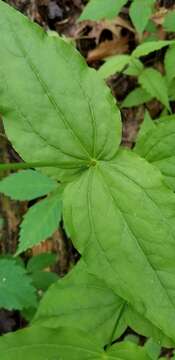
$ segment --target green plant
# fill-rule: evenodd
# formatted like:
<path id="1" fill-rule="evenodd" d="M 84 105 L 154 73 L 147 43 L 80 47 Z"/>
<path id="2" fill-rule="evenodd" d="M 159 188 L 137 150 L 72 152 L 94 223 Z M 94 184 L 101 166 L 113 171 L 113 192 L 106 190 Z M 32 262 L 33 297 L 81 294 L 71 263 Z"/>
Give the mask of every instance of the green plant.
<path id="1" fill-rule="evenodd" d="M 85 20 L 99 20 L 103 18 L 109 18 L 109 19 L 113 18 L 118 15 L 118 14 L 123 6 L 127 3 L 127 0 L 110 0 L 107 2 L 104 0 L 90 0 L 86 6 L 79 19 L 80 21 Z"/>
<path id="2" fill-rule="evenodd" d="M 63 217 L 65 229 L 82 257 L 81 263 L 65 278 L 52 287 L 42 301 L 35 318 L 29 328 L 0 339 L 1 360 L 30 359 L 39 360 L 45 358 L 52 360 L 60 357 L 64 360 L 73 359 L 96 359 L 148 360 L 153 352 L 130 341 L 111 345 L 123 332 L 128 324 L 142 334 L 152 338 L 161 345 L 169 347 L 175 344 L 175 264 L 174 260 L 175 248 L 175 195 L 166 179 L 166 172 L 151 164 L 151 158 L 145 160 L 146 154 L 138 155 L 138 144 L 134 152 L 120 147 L 121 137 L 121 124 L 120 115 L 109 89 L 96 71 L 88 67 L 83 59 L 73 46 L 59 37 L 50 37 L 37 26 L 0 0 L 0 54 L 1 58 L 0 73 L 0 104 L 6 135 L 25 162 L 17 164 L 1 164 L 0 170 L 14 169 L 38 168 L 44 177 L 44 186 L 33 192 L 27 180 L 23 195 L 14 185 L 11 193 L 13 180 L 21 188 L 21 173 L 5 180 L 1 184 L 1 191 L 13 197 L 26 196 L 36 197 L 50 193 L 46 200 L 54 204 L 54 220 L 60 216 L 60 199 L 63 198 Z M 32 213 L 31 223 L 35 222 L 28 239 L 28 230 L 21 238 L 18 253 L 32 246 L 50 233 L 38 226 L 36 215 Z M 135 50 L 136 58 L 148 52 L 152 45 L 143 44 L 141 48 Z M 148 125 L 144 125 L 139 141 L 142 141 Z M 99 308 L 99 303 L 104 311 L 94 312 L 93 307 Z M 42 176 L 33 170 L 32 177 Z M 163 102 L 169 111 L 169 105 L 163 98 Z M 98 328 L 97 342 L 93 341 Z M 161 48 L 165 43 L 157 44 L 157 48 Z M 50 230 L 55 230 L 56 220 Z M 43 215 L 49 208 L 44 206 Z M 46 175 L 55 180 L 45 179 Z M 147 122 L 151 128 L 151 118 Z M 49 219 L 48 227 L 53 222 Z M 92 339 L 87 330 L 92 332 Z M 77 299 L 77 288 L 80 295 Z"/>
<path id="3" fill-rule="evenodd" d="M 34 327 L 21 331 L 14 335 L 12 334 L 6 336 L 6 341 L 0 340 L 0 347 L 2 359 L 7 360 L 11 360 L 16 359 L 16 353 L 19 360 L 21 360 L 25 357 L 27 360 L 32 359 L 36 360 L 49 359 L 58 359 L 87 360 L 89 359 L 100 360 L 104 359 L 109 360 L 148 360 L 150 359 L 144 349 L 131 342 L 126 342 L 115 344 L 106 352 L 101 348 L 99 343 L 91 336 L 79 330 L 71 328 L 60 328 L 56 330 L 40 327 Z M 13 349 L 18 349 L 17 352 Z"/>
<path id="4" fill-rule="evenodd" d="M 1 276 L 0 283 L 0 307 L 5 308 L 9 310 L 14 309 L 20 310 L 31 307 L 36 307 L 37 301 L 35 288 L 32 286 L 32 282 L 30 278 L 27 274 L 24 268 L 13 260 L 11 259 L 0 259 L 0 272 Z"/>
<path id="5" fill-rule="evenodd" d="M 170 188 L 175 191 L 175 171 L 174 167 L 175 155 L 174 145 L 175 129 L 175 115 L 170 116 L 165 116 L 160 118 L 153 122 L 151 118 L 145 117 L 144 121 L 140 130 L 140 134 L 136 143 L 135 149 L 134 150 L 148 161 L 156 166 L 160 169 L 164 176 L 166 182 Z M 144 126 L 144 132 L 142 130 Z"/>
<path id="6" fill-rule="evenodd" d="M 58 276 L 54 273 L 49 271 L 42 271 L 54 264 L 56 260 L 56 255 L 49 253 L 45 253 L 37 256 L 32 257 L 28 262 L 26 268 L 23 262 L 20 258 L 14 258 L 11 256 L 1 256 L 0 259 L 0 307 L 10 310 L 21 310 L 25 318 L 32 320 L 31 319 L 35 313 L 38 306 L 40 300 L 45 292 L 51 284 L 58 280 Z"/>
<path id="7" fill-rule="evenodd" d="M 122 72 L 127 75 L 134 76 L 138 77 L 138 85 L 134 90 L 129 93 L 122 103 L 120 107 L 128 107 L 137 106 L 145 103 L 149 101 L 154 98 L 158 100 L 165 106 L 168 111 L 171 111 L 169 102 L 174 100 L 174 92 L 175 88 L 174 81 L 175 76 L 174 65 L 174 55 L 175 53 L 174 40 L 170 41 L 152 41 L 144 43 L 140 45 L 135 49 L 131 55 L 121 55 L 115 56 L 109 59 L 103 64 L 99 70 L 99 73 L 102 78 L 106 78 L 118 72 Z M 151 53 L 164 48 L 167 46 L 168 48 L 166 52 L 164 64 L 165 66 L 165 75 L 163 75 L 157 70 L 151 67 L 145 67 L 139 58 L 146 56 Z"/>
<path id="8" fill-rule="evenodd" d="M 22 223 L 21 223 L 18 253 L 20 253 L 33 245 L 35 245 L 49 237 L 58 227 L 62 213 L 62 186 L 58 187 L 58 183 L 50 178 L 34 170 L 22 170 L 24 171 L 10 175 L 2 180 L 0 183 L 0 192 L 16 200 L 32 200 L 50 193 L 50 195 L 41 200 L 31 207 L 25 215 Z M 32 227 L 33 231 L 30 231 Z"/>
<path id="9" fill-rule="evenodd" d="M 90 0 L 86 6 L 79 19 L 80 21 L 85 20 L 99 20 L 104 18 L 111 19 L 116 17 L 121 10 L 123 6 L 127 4 L 128 0 L 107 0 L 109 1 L 101 0 Z M 155 0 L 133 0 L 129 9 L 129 14 L 133 24 L 138 32 L 141 33 L 144 31 L 153 12 Z"/>

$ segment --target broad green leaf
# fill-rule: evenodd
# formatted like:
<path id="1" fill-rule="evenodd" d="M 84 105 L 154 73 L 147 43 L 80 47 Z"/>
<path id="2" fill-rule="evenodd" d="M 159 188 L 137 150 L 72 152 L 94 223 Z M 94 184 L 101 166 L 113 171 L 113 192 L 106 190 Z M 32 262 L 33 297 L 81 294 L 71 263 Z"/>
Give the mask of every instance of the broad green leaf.
<path id="1" fill-rule="evenodd" d="M 127 3 L 127 0 L 107 0 L 109 1 L 103 0 L 90 0 L 88 4 L 86 6 L 79 19 L 79 21 L 86 20 L 99 20 L 104 18 L 109 19 L 115 18 L 118 14 L 123 6 Z"/>
<path id="2" fill-rule="evenodd" d="M 104 279 L 117 294 L 124 299 L 138 312 L 160 329 L 175 342 L 175 303 L 174 299 L 175 283 L 174 243 L 175 239 L 174 219 L 175 211 L 175 194 L 165 186 L 160 172 L 153 166 L 131 152 L 126 150 L 121 150 L 111 162 L 99 162 L 81 177 L 67 186 L 64 196 L 64 220 L 69 233 L 76 247 L 82 255 L 90 271 Z M 76 196 L 79 190 L 79 197 Z"/>
<path id="3" fill-rule="evenodd" d="M 104 352 L 96 341 L 87 334 L 71 328 L 61 328 L 56 330 L 39 327 L 32 327 L 16 332 L 18 333 L 12 333 L 0 338 L 0 346 L 1 360 L 46 360 L 94 360 L 100 360 L 104 359 Z"/>
<path id="4" fill-rule="evenodd" d="M 0 308 L 4 308 L 10 310 L 14 309 L 19 310 L 33 306 L 36 306 L 36 299 L 35 288 L 32 286 L 30 277 L 27 275 L 25 270 L 13 260 L 5 260 L 1 259 L 0 262 Z"/>
<path id="5" fill-rule="evenodd" d="M 141 105 L 149 101 L 154 97 L 148 93 L 143 89 L 141 87 L 137 87 L 137 88 L 131 91 L 126 97 L 122 103 L 122 108 L 126 107 L 130 107 L 137 106 Z"/>
<path id="6" fill-rule="evenodd" d="M 46 176 L 42 174 L 37 171 L 31 170 L 26 170 L 16 173 L 12 174 L 0 181 L 0 192 L 4 193 L 5 195 L 9 196 L 13 199 L 18 200 L 31 200 L 45 195 L 54 190 L 58 186 L 57 182 Z"/>
<path id="7" fill-rule="evenodd" d="M 137 345 L 131 342 L 120 342 L 122 343 L 117 343 L 111 347 L 108 353 L 110 359 L 111 356 L 111 359 L 115 358 L 119 360 L 121 359 L 126 360 L 151 360 L 151 359 L 144 348 Z"/>
<path id="8" fill-rule="evenodd" d="M 0 54 L 1 59 L 0 74 L 0 96 L 1 112 L 3 116 L 6 133 L 16 150 L 26 162 L 36 161 L 49 163 L 49 167 L 44 170 L 47 174 L 51 174 L 58 178 L 69 179 L 72 175 L 80 172 L 87 167 L 93 158 L 111 159 L 116 152 L 121 139 L 121 126 L 120 115 L 109 89 L 95 70 L 89 68 L 82 57 L 73 46 L 59 37 L 51 37 L 37 25 L 31 22 L 25 17 L 4 2 L 0 0 L 0 41 L 1 45 Z"/>
<path id="9" fill-rule="evenodd" d="M 155 41 L 145 42 L 138 46 L 136 48 L 132 53 L 132 56 L 135 57 L 139 57 L 146 56 L 150 53 L 156 51 L 157 51 L 167 46 L 172 45 L 175 43 L 173 40 L 161 40 L 159 41 Z"/>
<path id="10" fill-rule="evenodd" d="M 58 281 L 55 285 L 50 288 L 41 301 L 37 313 L 33 322 L 38 325 L 47 326 L 54 328 L 61 326 L 75 326 L 91 333 L 98 339 L 102 345 L 109 344 L 113 332 L 113 340 L 115 340 L 120 336 L 127 326 L 129 326 L 138 333 L 142 335 L 152 337 L 158 342 L 165 346 L 172 346 L 169 340 L 162 334 L 160 330 L 155 327 L 147 320 L 138 314 L 103 281 L 97 277 L 88 273 L 87 268 L 82 259 L 77 266 L 66 276 Z M 112 329 L 115 329 L 114 334 Z"/>
<path id="11" fill-rule="evenodd" d="M 145 110 L 144 119 L 140 127 L 139 131 L 137 135 L 137 143 L 145 136 L 147 136 L 147 133 L 151 130 L 155 129 L 156 127 L 156 126 L 151 117 L 150 116 L 149 112 Z"/>
<path id="12" fill-rule="evenodd" d="M 174 65 L 175 59 L 175 46 L 172 46 L 171 48 L 170 46 L 166 53 L 165 58 L 165 69 L 167 78 L 169 82 L 175 78 L 175 69 Z"/>
<path id="13" fill-rule="evenodd" d="M 20 237 L 19 241 L 20 241 L 17 253 L 18 254 L 45 240 L 52 235 L 57 228 L 58 228 L 62 213 L 62 206 L 61 193 L 55 192 L 54 194 L 32 206 L 28 211 L 24 217 L 24 219 L 20 226 Z"/>
<path id="14" fill-rule="evenodd" d="M 152 68 L 148 68 L 144 70 L 143 70 L 141 74 L 138 79 L 138 80 L 140 84 L 143 88 L 146 91 L 151 95 L 161 102 L 168 109 L 170 109 L 168 97 L 168 90 L 164 77 L 156 70 Z"/>
<path id="15" fill-rule="evenodd" d="M 165 17 L 163 25 L 166 31 L 171 32 L 175 32 L 175 11 L 172 11 L 168 12 L 165 16 Z"/>
<path id="16" fill-rule="evenodd" d="M 29 272 L 33 272 L 43 270 L 55 264 L 57 258 L 56 254 L 47 252 L 48 253 L 42 253 L 38 255 L 34 256 L 32 256 L 29 260 L 27 264 L 27 271 Z"/>
<path id="17" fill-rule="evenodd" d="M 104 79 L 118 72 L 119 72 L 123 71 L 125 67 L 129 64 L 130 60 L 130 56 L 128 55 L 116 55 L 118 56 L 114 56 L 107 60 L 106 61 L 100 68 L 98 71 L 99 75 Z"/>
<path id="18" fill-rule="evenodd" d="M 168 185 L 175 191 L 175 145 L 174 147 L 175 141 L 175 116 L 173 115 L 156 122 L 155 128 L 150 130 L 148 133 L 137 142 L 135 147 L 135 151 L 151 163 L 152 163 L 160 169 L 163 174 Z"/>
<path id="19" fill-rule="evenodd" d="M 132 22 L 135 27 L 137 31 L 137 32 L 142 33 L 145 29 L 146 26 L 153 11 L 153 5 L 155 1 L 153 0 L 134 0 L 131 5 L 129 9 L 130 19 L 131 17 Z"/>
<path id="20" fill-rule="evenodd" d="M 28 329 L 21 330 L 16 333 L 9 334 L 0 338 L 0 351 L 2 360 L 24 360 L 22 359 L 31 360 L 72 360 L 150 360 L 144 349 L 136 345 L 129 342 L 115 344 L 106 352 L 101 348 L 98 342 L 94 340 L 94 336 L 90 336 L 89 334 L 77 330 L 73 328 L 60 328 L 56 330 L 34 326 Z"/>
<path id="21" fill-rule="evenodd" d="M 104 347 L 111 339 L 112 332 L 118 318 L 118 325 L 114 334 L 113 335 L 113 340 L 120 336 L 126 328 L 127 324 L 125 316 L 127 306 L 125 306 L 125 302 L 114 293 L 104 282 L 93 275 L 88 274 L 86 266 L 81 259 L 77 266 L 65 277 L 49 289 L 41 302 L 34 320 L 34 324 L 55 328 L 62 326 L 77 327 L 94 335 Z"/>

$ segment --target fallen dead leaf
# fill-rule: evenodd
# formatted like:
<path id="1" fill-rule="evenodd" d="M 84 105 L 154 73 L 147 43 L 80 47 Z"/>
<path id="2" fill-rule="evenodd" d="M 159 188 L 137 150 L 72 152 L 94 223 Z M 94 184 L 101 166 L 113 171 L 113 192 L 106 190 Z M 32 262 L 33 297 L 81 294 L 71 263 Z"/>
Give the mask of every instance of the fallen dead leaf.
<path id="1" fill-rule="evenodd" d="M 109 41 L 105 41 L 99 44 L 95 49 L 88 52 L 87 61 L 89 63 L 96 61 L 102 60 L 108 57 L 119 54 L 123 54 L 128 52 L 128 38 L 126 37 L 124 37 L 120 39 L 116 39 Z"/>

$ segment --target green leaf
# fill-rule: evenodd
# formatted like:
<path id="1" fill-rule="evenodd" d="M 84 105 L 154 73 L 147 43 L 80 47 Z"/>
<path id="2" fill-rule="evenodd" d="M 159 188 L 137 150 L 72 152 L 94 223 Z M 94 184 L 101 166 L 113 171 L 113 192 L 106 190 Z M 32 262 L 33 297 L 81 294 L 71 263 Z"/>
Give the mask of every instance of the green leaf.
<path id="1" fill-rule="evenodd" d="M 143 69 L 144 68 L 142 63 L 137 59 L 131 58 L 131 56 L 127 55 L 118 55 L 110 58 L 102 65 L 98 71 L 99 75 L 104 79 L 118 72 L 123 72 L 128 75 L 133 76 L 138 76 Z M 128 64 L 128 68 L 126 70 L 125 68 Z"/>
<path id="2" fill-rule="evenodd" d="M 39 305 L 37 313 L 34 320 L 34 324 L 38 325 L 47 326 L 54 328 L 61 326 L 76 326 L 91 333 L 94 333 L 102 345 L 105 345 L 111 341 L 112 329 L 114 329 L 113 340 L 118 338 L 128 326 L 141 335 L 148 337 L 152 337 L 163 346 L 172 346 L 172 344 L 159 329 L 154 326 L 143 316 L 141 316 L 120 297 L 98 277 L 88 273 L 87 268 L 82 259 L 77 266 L 66 276 L 62 279 L 58 280 L 56 284 L 50 288 L 41 301 Z"/>
<path id="3" fill-rule="evenodd" d="M 34 256 L 32 256 L 29 260 L 27 264 L 27 271 L 29 272 L 33 272 L 43 270 L 55 264 L 56 260 L 57 260 L 57 256 L 56 254 L 47 252 L 48 253 L 42 253 L 38 255 Z"/>
<path id="4" fill-rule="evenodd" d="M 144 317 L 135 312 L 132 308 L 98 277 L 88 273 L 87 268 L 82 259 L 67 276 L 57 281 L 48 291 L 44 296 L 39 305 L 37 313 L 33 322 L 34 324 L 54 328 L 61 326 L 76 326 L 81 329 L 89 332 L 95 336 L 103 346 L 107 344 L 111 341 L 111 334 L 114 341 L 121 335 L 127 326 L 129 326 L 138 333 L 142 335 L 152 337 L 158 342 L 165 346 L 172 346 L 169 340 L 162 334 L 160 330 L 155 327 Z M 113 334 L 113 329 L 115 330 Z"/>
<path id="5" fill-rule="evenodd" d="M 132 56 L 137 58 L 138 57 L 146 56 L 152 52 L 157 51 L 167 46 L 172 45 L 175 43 L 173 40 L 161 40 L 159 41 L 155 41 L 145 42 L 138 46 L 136 48 L 132 53 Z"/>
<path id="6" fill-rule="evenodd" d="M 88 4 L 86 6 L 79 19 L 79 21 L 86 20 L 100 20 L 104 18 L 109 19 L 115 18 L 118 14 L 123 6 L 127 3 L 127 0 L 107 0 L 109 1 L 103 0 L 90 0 Z"/>
<path id="7" fill-rule="evenodd" d="M 0 55 L 1 59 L 0 76 L 1 80 L 0 87 L 0 94 L 1 112 L 3 116 L 6 133 L 16 150 L 26 162 L 42 161 L 49 162 L 52 166 L 44 169 L 45 173 L 52 175 L 56 178 L 67 180 L 87 167 L 93 158 L 99 158 L 109 159 L 113 157 L 121 140 L 121 126 L 120 115 L 109 89 L 95 70 L 89 68 L 82 57 L 71 44 L 58 37 L 51 37 L 37 25 L 31 22 L 25 17 L 4 2 L 0 0 L 0 40 L 1 46 Z"/>
<path id="8" fill-rule="evenodd" d="M 145 90 L 151 95 L 161 102 L 169 111 L 170 109 L 168 97 L 168 90 L 164 77 L 156 70 L 152 68 L 148 68 L 144 70 L 143 71 L 139 77 L 138 80 L 140 84 L 143 88 Z"/>
<path id="9" fill-rule="evenodd" d="M 166 31 L 171 32 L 175 32 L 175 11 L 172 11 L 172 10 L 166 14 L 165 17 L 163 25 Z"/>
<path id="10" fill-rule="evenodd" d="M 32 280 L 33 285 L 39 290 L 41 290 L 45 292 L 50 286 L 58 280 L 58 275 L 56 273 L 44 271 L 37 271 L 33 273 L 30 276 Z"/>
<path id="11" fill-rule="evenodd" d="M 132 306 L 128 306 L 126 309 L 126 313 L 125 316 L 129 327 L 135 331 L 136 333 L 150 338 L 151 337 L 158 343 L 165 347 L 170 348 L 174 346 L 174 342 L 165 336 L 165 334 L 157 327 L 153 325 L 153 323 L 146 318 L 145 315 L 142 315 L 134 310 Z"/>
<path id="12" fill-rule="evenodd" d="M 138 58 L 130 57 L 130 63 L 127 69 L 125 71 L 124 69 L 124 74 L 131 76 L 139 76 L 143 69 L 144 69 L 144 65 L 142 63 Z"/>
<path id="13" fill-rule="evenodd" d="M 86 266 L 81 259 L 77 266 L 66 276 L 51 287 L 41 301 L 39 308 L 34 320 L 34 324 L 55 328 L 62 326 L 77 327 L 94 335 L 104 347 L 110 341 L 112 330 L 115 326 L 118 318 L 118 322 L 115 333 L 113 335 L 113 340 L 119 337 L 127 327 L 127 323 L 124 314 L 126 311 L 125 302 L 120 298 L 101 280 L 87 272 Z"/>
<path id="14" fill-rule="evenodd" d="M 149 94 L 143 89 L 141 87 L 137 87 L 137 88 L 131 91 L 126 97 L 122 103 L 122 108 L 126 107 L 130 108 L 128 107 L 138 106 L 147 102 L 151 100 L 154 97 Z"/>
<path id="15" fill-rule="evenodd" d="M 31 322 L 36 312 L 36 307 L 29 307 L 31 308 L 24 309 L 22 310 L 21 315 L 29 324 Z"/>
<path id="16" fill-rule="evenodd" d="M 24 358 L 27 360 L 55 360 L 59 359 L 64 360 L 87 360 L 91 359 L 98 360 L 102 360 L 104 355 L 103 351 L 93 338 L 77 330 L 70 328 L 61 328 L 56 330 L 39 327 L 31 327 L 31 328 L 20 331 L 14 334 L 13 333 L 0 338 L 0 351 L 2 360 L 23 360 Z"/>
<path id="17" fill-rule="evenodd" d="M 160 344 L 158 344 L 152 339 L 148 339 L 144 346 L 145 349 L 151 360 L 157 360 L 159 357 L 161 352 L 161 348 Z"/>
<path id="18" fill-rule="evenodd" d="M 25 265 L 23 259 L 20 257 L 13 257 L 15 256 L 10 254 L 6 254 L 4 255 L 0 255 L 0 260 L 10 260 L 16 263 L 16 265 L 20 266 L 24 269 L 25 269 Z"/>
<path id="19" fill-rule="evenodd" d="M 175 119 L 175 114 L 170 115 L 166 113 L 165 112 L 165 115 L 163 111 L 160 115 L 160 117 L 154 120 L 155 125 L 159 124 L 161 122 L 174 121 Z"/>
<path id="20" fill-rule="evenodd" d="M 157 122 L 155 128 L 150 130 L 147 135 L 143 137 L 137 142 L 135 147 L 135 151 L 151 163 L 152 163 L 159 168 L 165 177 L 166 182 L 175 192 L 175 149 L 174 145 L 175 141 L 175 115 L 171 115 L 173 116 L 166 117 L 161 120 Z"/>
<path id="21" fill-rule="evenodd" d="M 107 60 L 106 61 L 100 68 L 98 71 L 99 75 L 104 79 L 118 72 L 120 72 L 124 70 L 125 66 L 129 64 L 130 60 L 130 56 L 128 55 L 116 55 L 118 56 L 114 56 Z"/>
<path id="22" fill-rule="evenodd" d="M 62 213 L 62 207 L 61 194 L 58 192 L 32 206 L 28 211 L 24 217 L 24 219 L 20 227 L 20 237 L 19 241 L 20 241 L 17 253 L 18 254 L 45 240 L 52 235 L 57 228 L 58 228 Z"/>
<path id="23" fill-rule="evenodd" d="M 67 186 L 64 196 L 64 218 L 66 226 L 75 246 L 82 255 L 90 271 L 104 279 L 109 286 L 121 297 L 127 301 L 135 310 L 164 332 L 165 335 L 175 341 L 175 304 L 174 300 L 175 278 L 174 247 L 175 235 L 174 223 L 175 207 L 175 195 L 165 186 L 160 172 L 153 166 L 129 151 L 121 150 L 112 162 L 99 162 L 81 177 Z"/>
<path id="24" fill-rule="evenodd" d="M 153 0 L 134 0 L 131 5 L 129 9 L 129 12 L 132 22 L 134 25 L 137 31 L 137 32 L 142 33 L 145 29 L 148 22 L 153 11 L 153 5 L 155 1 Z"/>
<path id="25" fill-rule="evenodd" d="M 170 82 L 175 78 L 175 70 L 174 66 L 175 52 L 175 46 L 171 46 L 167 51 L 165 57 L 165 67 L 166 75 L 169 83 Z"/>
<path id="26" fill-rule="evenodd" d="M 115 344 L 111 347 L 108 353 L 109 357 L 109 358 L 119 360 L 121 359 L 126 360 L 151 360 L 151 359 L 146 352 L 146 351 L 143 347 L 139 347 L 139 346 L 131 342 L 123 342 Z"/>
<path id="27" fill-rule="evenodd" d="M 141 125 L 139 131 L 137 135 L 137 142 L 138 144 L 140 140 L 142 141 L 141 139 L 145 136 L 147 136 L 147 133 L 151 130 L 156 128 L 156 126 L 151 117 L 150 116 L 149 112 L 147 111 L 145 111 L 144 118 L 144 120 Z"/>
<path id="28" fill-rule="evenodd" d="M 154 36 L 153 37 L 155 36 L 157 39 L 157 29 L 156 25 L 152 19 L 150 19 L 147 24 L 146 29 L 147 32 L 151 34 L 147 36 L 149 37 L 146 37 L 147 38 L 143 40 L 147 41 L 148 38 L 150 38 L 150 36 Z M 155 38 L 154 40 L 156 40 Z"/>
<path id="29" fill-rule="evenodd" d="M 54 190 L 58 186 L 57 182 L 46 176 L 36 171 L 30 170 L 25 170 L 17 173 L 12 174 L 0 181 L 0 192 L 4 193 L 5 195 L 9 196 L 13 199 L 18 200 L 31 200 L 45 195 Z"/>
<path id="30" fill-rule="evenodd" d="M 124 336 L 124 341 L 127 341 L 128 343 L 128 341 L 133 343 L 139 345 L 140 341 L 139 335 L 131 334 L 127 334 L 129 335 Z"/>
<path id="31" fill-rule="evenodd" d="M 10 310 L 14 309 L 17 310 L 22 310 L 23 308 L 27 308 L 31 306 L 36 306 L 36 297 L 35 290 L 31 283 L 31 279 L 27 275 L 25 270 L 13 260 L 5 260 L 1 259 L 0 262 L 0 307 Z"/>
<path id="32" fill-rule="evenodd" d="M 145 351 L 145 349 L 129 342 L 115 344 L 106 352 L 101 349 L 97 341 L 94 340 L 94 335 L 93 337 L 88 334 L 73 328 L 60 328 L 56 330 L 34 326 L 28 329 L 21 330 L 16 333 L 9 334 L 0 338 L 0 351 L 2 360 L 23 360 L 24 358 L 27 360 L 49 360 L 55 360 L 59 359 L 64 360 L 114 360 L 150 360 Z"/>

